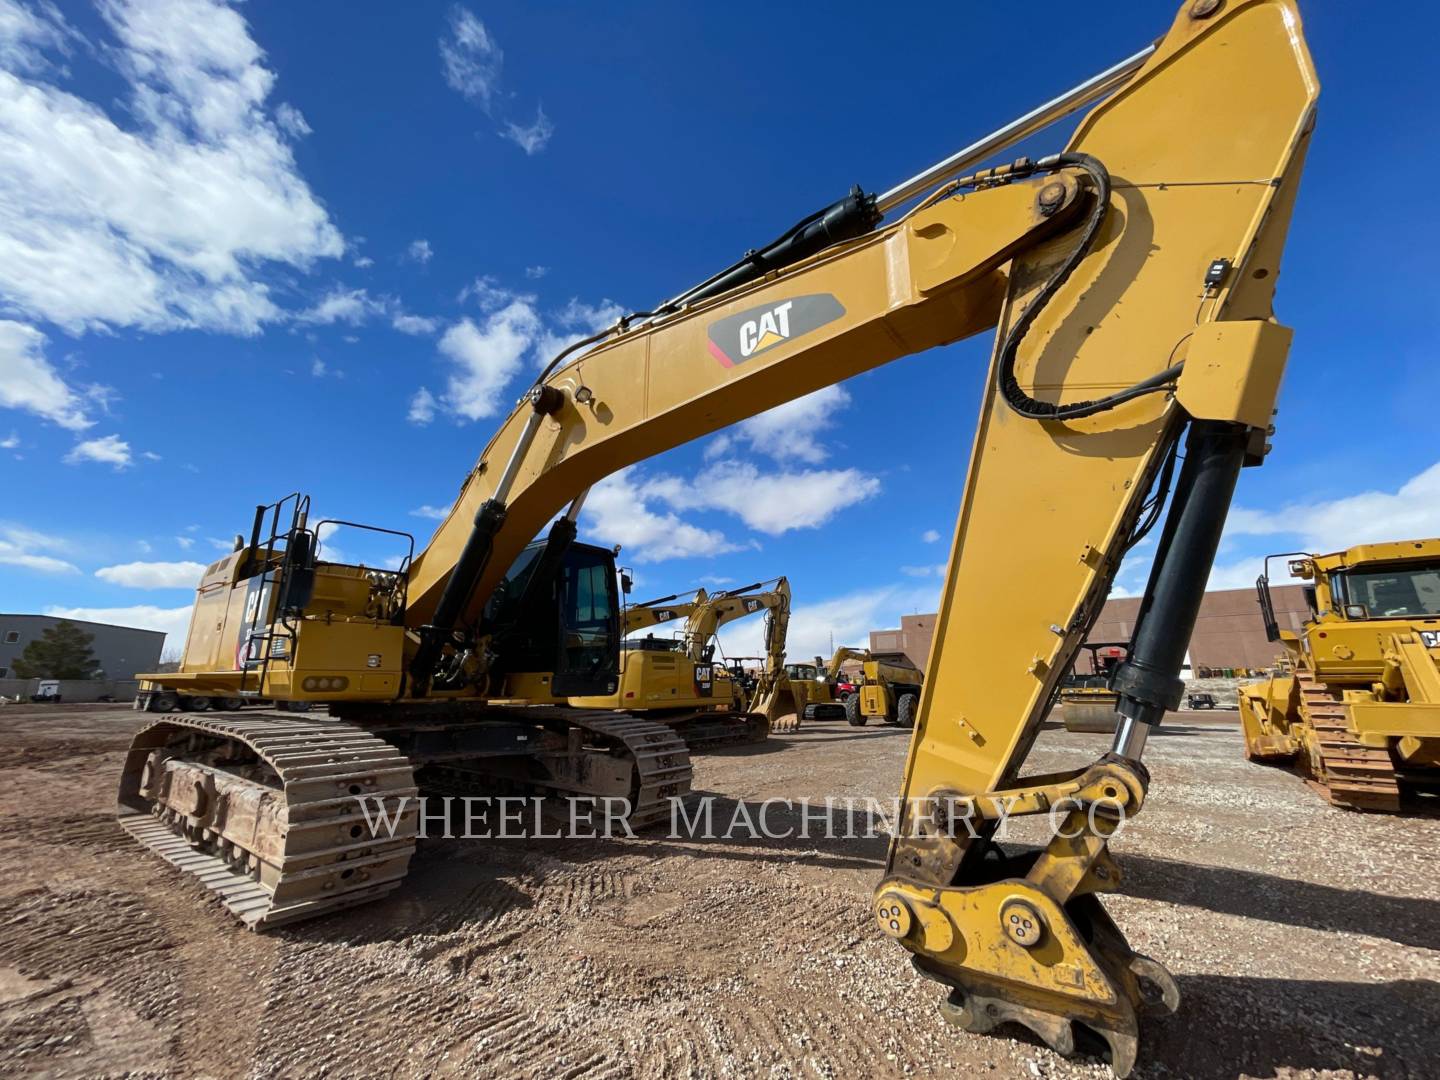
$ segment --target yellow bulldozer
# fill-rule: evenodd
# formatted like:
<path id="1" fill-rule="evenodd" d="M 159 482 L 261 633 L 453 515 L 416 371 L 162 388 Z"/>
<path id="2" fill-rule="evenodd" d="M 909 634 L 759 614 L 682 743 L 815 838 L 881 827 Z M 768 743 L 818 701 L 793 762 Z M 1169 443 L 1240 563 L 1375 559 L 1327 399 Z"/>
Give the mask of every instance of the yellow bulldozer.
<path id="1" fill-rule="evenodd" d="M 1327 555 L 1295 554 L 1269 557 L 1256 588 L 1269 639 L 1283 643 L 1290 670 L 1258 684 L 1241 685 L 1239 703 L 1248 760 L 1293 766 L 1333 805 L 1362 810 L 1399 811 L 1411 796 L 1440 794 L 1440 539 L 1365 544 Z M 1311 614 L 1297 631 L 1278 626 L 1270 591 L 1269 562 L 1286 558 L 1291 576 L 1303 580 Z"/>
<path id="2" fill-rule="evenodd" d="M 1169 28 L 1125 60 L 911 178 L 873 195 L 859 188 L 694 286 L 567 348 L 544 368 L 475 460 L 452 508 L 422 551 L 390 570 L 321 559 L 308 500 L 295 494 L 258 509 L 248 541 L 204 570 L 179 671 L 151 675 L 137 705 L 155 710 L 168 693 L 324 703 L 326 712 L 149 713 L 123 761 L 117 805 L 122 824 L 138 841 L 208 887 L 247 926 L 262 928 L 371 901 L 400 886 L 417 839 L 419 791 L 620 798 L 633 826 L 667 820 L 691 784 L 690 752 L 673 728 L 632 712 L 576 708 L 570 698 L 618 693 L 622 611 L 613 549 L 579 542 L 578 524 L 589 487 L 629 465 L 907 355 L 996 331 L 932 644 L 899 789 L 901 810 L 871 908 L 876 928 L 910 953 L 918 971 L 941 986 L 943 1018 L 972 1033 L 1018 1022 L 1064 1054 L 1095 1036 L 1121 1077 L 1134 1066 L 1142 1015 L 1174 1012 L 1180 992 L 1165 967 L 1133 950 L 1100 901 L 1124 881 L 1109 839 L 1144 807 L 1151 778 L 1142 762 L 1149 732 L 1181 700 L 1184 657 L 1241 467 L 1263 464 L 1291 334 L 1271 308 L 1319 92 L 1295 0 L 1184 0 Z M 1081 767 L 1041 775 L 1029 767 L 1033 742 L 1126 554 L 1156 526 L 1160 536 L 1128 657 L 1112 678 L 1120 720 L 1108 752 Z M 930 365 L 906 421 L 960 429 L 954 373 Z M 994 166 L 1001 154 L 1084 108 L 1063 149 Z M 1021 815 L 1047 837 L 1035 850 L 1004 851 L 994 841 L 1000 821 Z M 1401 678 L 1420 646 L 1407 636 L 1379 680 Z M 1363 732 L 1385 703 L 1344 702 Z M 764 672 L 765 695 L 782 694 L 783 666 Z M 378 803 L 390 808 L 383 831 L 368 815 Z M 1034 84 L 1045 71 L 998 72 Z"/>

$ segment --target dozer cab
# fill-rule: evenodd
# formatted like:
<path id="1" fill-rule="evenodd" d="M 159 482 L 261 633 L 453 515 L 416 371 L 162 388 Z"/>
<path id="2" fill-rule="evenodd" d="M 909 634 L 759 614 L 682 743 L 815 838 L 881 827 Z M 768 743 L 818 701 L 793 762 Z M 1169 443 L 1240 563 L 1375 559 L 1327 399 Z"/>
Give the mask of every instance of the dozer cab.
<path id="1" fill-rule="evenodd" d="M 1142 1015 L 1174 1012 L 1180 991 L 1164 966 L 1132 949 L 1100 900 L 1124 880 L 1109 841 L 1148 799 L 1147 735 L 1182 698 L 1181 668 L 1241 468 L 1263 464 L 1291 336 L 1271 307 L 1319 91 L 1295 0 L 1187 0 L 1160 38 L 1049 103 L 878 195 L 859 188 L 691 288 L 569 346 L 545 367 L 478 456 L 447 516 L 414 560 L 392 572 L 316 559 L 315 531 L 303 509 L 206 571 L 180 675 L 149 675 L 161 688 L 328 703 L 328 714 L 153 714 L 134 740 L 121 775 L 120 816 L 131 834 L 214 891 L 249 926 L 301 918 L 371 899 L 399 883 L 415 841 L 415 790 L 485 794 L 499 790 L 626 797 L 636 823 L 657 819 L 690 785 L 689 751 L 671 727 L 625 712 L 574 708 L 567 698 L 617 692 L 620 614 L 612 553 L 577 544 L 577 524 L 589 486 L 629 465 L 904 356 L 996 330 L 934 633 L 900 786 L 901 808 L 871 910 L 876 923 L 942 991 L 941 1015 L 971 1033 L 1022 1023 L 1063 1054 L 1095 1037 L 1120 1076 L 1134 1067 Z M 1034 741 L 1126 555 L 1155 528 L 1159 539 L 1127 658 L 1112 678 L 1120 720 L 1108 752 L 1085 766 L 1042 775 L 1026 769 Z M 992 166 L 1004 150 L 1088 106 L 1063 149 Z M 1002 819 L 1048 814 L 1038 849 L 1007 852 L 993 841 Z M 918 387 L 916 421 L 959 428 L 950 385 Z M 1398 658 L 1378 678 L 1387 690 L 1416 671 L 1423 641 L 1392 633 Z M 757 694 L 784 699 L 783 634 L 771 633 Z M 395 829 L 367 832 L 360 797 L 385 798 Z M 1362 733 L 1385 702 L 1344 702 Z M 1034 81 L 1045 72 L 1015 69 L 997 75 Z"/>
<path id="2" fill-rule="evenodd" d="M 1333 805 L 1362 810 L 1398 811 L 1410 796 L 1440 794 L 1440 539 L 1365 544 L 1327 555 L 1270 556 L 1256 587 L 1269 639 L 1283 644 L 1291 672 L 1240 688 L 1240 711 L 1248 760 L 1293 766 Z M 1286 558 L 1291 575 L 1303 579 L 1311 614 L 1297 631 L 1278 626 L 1270 593 L 1269 562 Z"/>

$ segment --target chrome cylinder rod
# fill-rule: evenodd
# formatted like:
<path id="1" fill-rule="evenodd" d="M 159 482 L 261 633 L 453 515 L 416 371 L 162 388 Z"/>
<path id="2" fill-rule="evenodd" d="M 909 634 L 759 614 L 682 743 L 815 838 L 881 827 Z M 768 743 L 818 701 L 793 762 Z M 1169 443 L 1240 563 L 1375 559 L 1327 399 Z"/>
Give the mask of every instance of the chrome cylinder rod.
<path id="1" fill-rule="evenodd" d="M 1123 715 L 1119 717 L 1119 722 L 1112 747 L 1112 753 L 1134 762 L 1141 762 L 1151 725 Z"/>
<path id="2" fill-rule="evenodd" d="M 968 170 L 1008 147 L 1117 89 L 1139 69 L 1156 49 L 1151 45 L 948 157 L 879 196 L 876 207 L 883 214 L 928 191 L 940 183 Z"/>

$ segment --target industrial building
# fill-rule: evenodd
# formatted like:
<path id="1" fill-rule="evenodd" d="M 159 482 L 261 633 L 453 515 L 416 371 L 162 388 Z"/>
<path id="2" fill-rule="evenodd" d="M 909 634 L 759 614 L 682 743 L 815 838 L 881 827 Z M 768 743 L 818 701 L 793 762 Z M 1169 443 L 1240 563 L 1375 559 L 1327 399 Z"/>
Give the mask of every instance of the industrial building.
<path id="1" fill-rule="evenodd" d="M 1268 641 L 1254 589 L 1246 588 L 1206 592 L 1188 649 L 1192 669 L 1269 668 L 1281 651 L 1278 643 Z M 930 651 L 936 614 L 903 615 L 900 628 L 871 631 L 870 650 L 881 659 L 925 667 Z M 1128 641 L 1133 633 L 1141 600 L 1137 597 L 1109 598 L 1088 638 L 1093 641 Z M 1298 632 L 1309 610 L 1302 585 L 1277 585 L 1271 589 L 1278 625 L 1283 629 Z M 1076 667 L 1083 672 L 1089 663 L 1083 653 Z"/>
<path id="2" fill-rule="evenodd" d="M 156 670 L 166 635 L 160 631 L 34 614 L 0 613 L 0 679 L 15 679 L 14 662 L 22 656 L 27 645 L 61 622 L 71 622 L 93 637 L 90 647 L 98 665 L 97 679 L 114 680 L 130 680 L 137 674 Z"/>

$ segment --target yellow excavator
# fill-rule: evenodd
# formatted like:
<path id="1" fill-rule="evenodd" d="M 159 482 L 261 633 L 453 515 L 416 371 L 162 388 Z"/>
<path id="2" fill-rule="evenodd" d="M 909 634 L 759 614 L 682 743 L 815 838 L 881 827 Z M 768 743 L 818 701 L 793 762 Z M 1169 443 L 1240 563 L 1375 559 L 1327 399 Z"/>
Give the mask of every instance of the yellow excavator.
<path id="1" fill-rule="evenodd" d="M 863 662 L 870 659 L 869 651 L 844 646 L 836 648 L 828 664 L 817 654 L 814 664 L 799 663 L 786 665 L 786 674 L 792 684 L 803 684 L 805 701 L 802 711 L 804 720 L 845 718 L 845 705 L 848 695 L 842 695 L 838 685 L 843 677 L 841 669 L 843 664 L 851 660 Z"/>
<path id="2" fill-rule="evenodd" d="M 1300 553 L 1268 557 L 1256 590 L 1269 638 L 1285 646 L 1288 673 L 1240 688 L 1240 712 L 1248 760 L 1294 766 L 1331 804 L 1352 809 L 1398 812 L 1413 795 L 1440 794 L 1440 539 L 1365 544 L 1325 556 Z M 1311 614 L 1298 631 L 1282 629 L 1276 619 L 1269 583 L 1269 561 L 1285 557 L 1291 575 L 1304 581 Z"/>
<path id="3" fill-rule="evenodd" d="M 1274 319 L 1271 303 L 1319 92 L 1295 0 L 1186 0 L 1167 32 L 1131 57 L 879 196 L 856 190 L 702 283 L 569 348 L 545 368 L 481 453 L 450 512 L 422 552 L 391 571 L 319 560 L 307 500 L 294 495 L 258 512 L 247 544 L 206 568 L 179 673 L 152 675 L 141 704 L 164 692 L 326 702 L 329 713 L 154 714 L 134 739 L 120 778 L 120 818 L 134 836 L 209 887 L 249 926 L 265 926 L 367 901 L 399 885 L 415 841 L 416 804 L 394 814 L 395 832 L 369 832 L 357 801 L 434 790 L 627 794 L 641 825 L 689 789 L 689 753 L 673 729 L 642 717 L 569 707 L 570 696 L 617 692 L 621 620 L 613 552 L 575 539 L 588 487 L 630 464 L 901 357 L 997 329 L 901 793 L 905 801 L 872 906 L 876 921 L 944 991 L 942 1016 L 972 1033 L 1018 1022 L 1065 1054 L 1095 1035 L 1122 1077 L 1134 1066 L 1141 1013 L 1174 1011 L 1179 991 L 1162 965 L 1133 951 L 1099 899 L 1124 883 L 1108 839 L 1147 799 L 1146 735 L 1182 698 L 1181 666 L 1241 467 L 1263 462 L 1291 333 Z M 1064 674 L 1098 614 L 1123 556 L 1154 527 L 1160 536 L 1127 659 L 1112 679 L 1120 721 L 1109 752 L 1083 768 L 1032 776 L 1023 769 Z M 979 169 L 1017 142 L 1086 107 L 1064 150 Z M 1002 853 L 992 836 L 1003 815 L 1048 815 L 1051 840 L 1028 854 Z M 905 421 L 956 427 L 953 387 L 927 386 Z"/>
<path id="4" fill-rule="evenodd" d="M 672 596 L 627 610 L 625 620 L 627 632 L 670 622 L 683 611 L 685 622 L 681 638 L 629 638 L 621 650 L 617 686 L 613 693 L 569 696 L 568 703 L 582 708 L 615 710 L 663 722 L 680 733 L 691 751 L 729 743 L 762 741 L 769 733 L 771 720 L 763 711 L 751 711 L 725 666 L 715 661 L 715 633 L 730 622 L 755 613 L 789 609 L 790 591 L 787 579 L 783 577 L 710 596 L 698 589 L 688 601 L 667 607 L 662 604 L 680 599 Z"/>
<path id="5" fill-rule="evenodd" d="M 624 606 L 622 617 L 622 633 L 626 637 L 654 627 L 683 622 L 689 618 L 696 606 L 707 602 L 707 592 L 702 588 L 698 588 L 692 592 L 683 594 L 673 594 L 648 601 Z M 627 579 L 622 576 L 622 590 Z"/>

